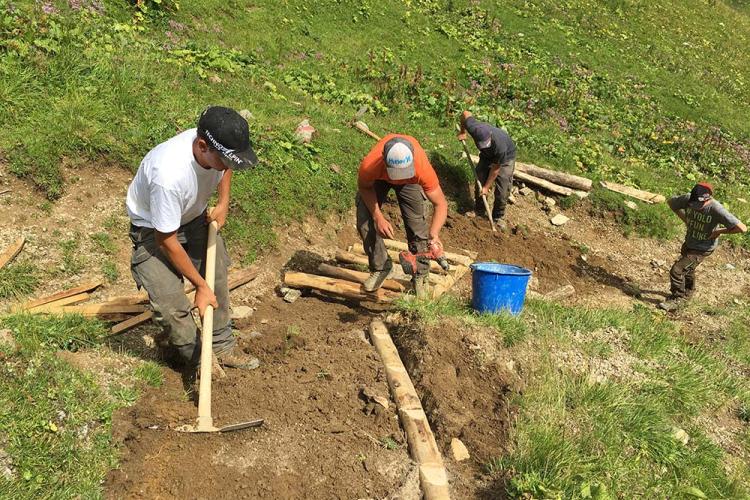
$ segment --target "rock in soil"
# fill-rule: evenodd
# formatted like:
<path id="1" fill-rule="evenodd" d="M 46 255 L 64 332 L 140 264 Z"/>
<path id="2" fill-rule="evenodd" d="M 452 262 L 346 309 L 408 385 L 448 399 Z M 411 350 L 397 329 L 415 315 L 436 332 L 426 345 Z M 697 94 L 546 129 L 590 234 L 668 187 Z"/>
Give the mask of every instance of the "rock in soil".
<path id="1" fill-rule="evenodd" d="M 534 192 L 531 188 L 527 187 L 522 187 L 519 191 L 520 194 L 524 196 L 528 196 L 533 194 Z"/>
<path id="2" fill-rule="evenodd" d="M 469 459 L 470 455 L 466 447 L 463 442 L 456 438 L 453 438 L 450 445 L 452 458 L 458 462 Z"/>
<path id="3" fill-rule="evenodd" d="M 283 298 L 286 302 L 290 303 L 294 303 L 296 300 L 300 298 L 302 294 L 301 291 L 295 289 L 291 289 L 285 294 Z"/>
<path id="4" fill-rule="evenodd" d="M 568 217 L 562 214 L 558 214 L 550 219 L 550 221 L 553 225 L 557 226 L 561 226 L 565 224 L 569 221 Z"/>
<path id="5" fill-rule="evenodd" d="M 231 318 L 235 320 L 245 319 L 253 315 L 253 308 L 248 306 L 235 306 L 237 307 L 232 307 L 232 311 Z"/>

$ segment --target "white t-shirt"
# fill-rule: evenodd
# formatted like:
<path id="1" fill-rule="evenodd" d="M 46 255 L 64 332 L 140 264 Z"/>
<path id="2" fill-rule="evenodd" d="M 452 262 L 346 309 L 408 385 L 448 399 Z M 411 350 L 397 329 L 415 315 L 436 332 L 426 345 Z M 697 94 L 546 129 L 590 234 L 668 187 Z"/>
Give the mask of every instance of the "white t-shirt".
<path id="1" fill-rule="evenodd" d="M 213 169 L 205 169 L 198 164 L 193 155 L 192 144 L 197 135 L 197 129 L 193 128 L 182 133 L 153 148 L 143 159 L 135 176 L 128 189 L 126 205 L 129 217 L 135 226 L 153 228 L 162 233 L 168 233 L 176 230 L 182 225 L 196 218 L 206 209 L 209 199 L 215 191 L 224 173 Z"/>

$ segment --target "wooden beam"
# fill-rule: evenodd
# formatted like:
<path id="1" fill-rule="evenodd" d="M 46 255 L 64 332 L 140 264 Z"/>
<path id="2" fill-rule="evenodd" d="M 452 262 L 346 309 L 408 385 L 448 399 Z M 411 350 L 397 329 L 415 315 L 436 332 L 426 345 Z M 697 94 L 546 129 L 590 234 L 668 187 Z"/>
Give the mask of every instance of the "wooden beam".
<path id="1" fill-rule="evenodd" d="M 24 235 L 15 242 L 8 247 L 0 256 L 0 269 L 1 269 L 15 258 L 22 250 L 24 246 L 26 241 Z"/>
<path id="2" fill-rule="evenodd" d="M 380 289 L 374 292 L 365 292 L 360 285 L 349 281 L 333 278 L 297 272 L 287 272 L 284 277 L 284 283 L 288 286 L 298 288 L 310 288 L 361 301 L 389 302 L 400 296 L 398 293 L 386 290 Z"/>
<path id="3" fill-rule="evenodd" d="M 148 310 L 141 313 L 115 325 L 111 329 L 110 334 L 115 335 L 124 332 L 136 326 L 146 322 L 153 318 L 153 311 Z"/>
<path id="4" fill-rule="evenodd" d="M 600 184 L 604 188 L 639 200 L 648 203 L 653 204 L 662 203 L 666 201 L 665 197 L 659 194 L 652 193 L 628 186 L 608 181 L 601 181 Z"/>
<path id="5" fill-rule="evenodd" d="M 48 304 L 57 300 L 87 292 L 89 292 L 97 288 L 103 284 L 102 280 L 96 280 L 56 293 L 52 295 L 32 300 L 26 303 L 21 306 L 22 309 L 30 309 L 41 305 Z"/>
<path id="6" fill-rule="evenodd" d="M 84 292 L 79 294 L 66 297 L 29 309 L 27 309 L 28 312 L 33 313 L 39 312 L 38 310 L 43 308 L 50 307 L 59 307 L 78 303 L 83 302 L 89 299 L 90 295 Z"/>
<path id="7" fill-rule="evenodd" d="M 42 306 L 35 312 L 49 314 L 80 314 L 86 316 L 96 316 L 102 314 L 118 314 L 122 313 L 131 314 L 144 312 L 148 307 L 144 305 L 118 305 L 92 304 L 91 305 L 73 306 L 50 306 L 48 305 Z"/>
<path id="8" fill-rule="evenodd" d="M 514 171 L 514 179 L 537 187 L 561 196 L 570 196 L 574 194 L 574 190 L 567 187 L 561 186 L 540 178 L 531 175 L 520 171 Z"/>
<path id="9" fill-rule="evenodd" d="M 587 178 L 555 170 L 540 167 L 532 164 L 516 162 L 515 167 L 516 171 L 520 171 L 538 178 L 546 180 L 558 185 L 568 187 L 574 189 L 588 192 L 593 188 L 593 181 Z"/>
<path id="10" fill-rule="evenodd" d="M 478 254 L 475 253 L 473 258 L 467 255 L 463 255 L 452 252 L 444 251 L 444 255 L 448 260 L 450 262 L 460 264 L 466 266 L 471 265 Z M 389 239 L 384 239 L 384 242 L 387 248 L 402 251 L 409 251 L 408 243 Z"/>
<path id="11" fill-rule="evenodd" d="M 228 286 L 229 290 L 233 290 L 248 283 L 256 278 L 260 273 L 260 268 L 252 265 L 251 267 L 242 269 L 229 273 L 228 280 Z"/>
<path id="12" fill-rule="evenodd" d="M 370 325 L 370 337 L 385 367 L 386 377 L 394 399 L 398 407 L 398 414 L 407 437 L 411 457 L 418 463 L 420 471 L 420 481 L 425 500 L 446 500 L 450 498 L 446 473 L 440 452 L 417 393 L 401 360 L 397 350 L 384 323 L 375 319 Z"/>
<path id="13" fill-rule="evenodd" d="M 318 268 L 318 271 L 323 275 L 363 284 L 368 277 L 369 273 L 338 267 L 325 263 L 321 263 Z M 407 285 L 393 279 L 387 279 L 382 283 L 382 288 L 398 292 L 403 292 L 407 290 Z"/>

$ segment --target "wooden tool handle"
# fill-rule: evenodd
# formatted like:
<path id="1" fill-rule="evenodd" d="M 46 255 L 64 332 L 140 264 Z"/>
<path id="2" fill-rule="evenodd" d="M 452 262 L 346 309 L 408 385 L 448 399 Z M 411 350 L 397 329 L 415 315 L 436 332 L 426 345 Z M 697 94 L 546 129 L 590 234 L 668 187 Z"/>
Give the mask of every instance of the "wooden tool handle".
<path id="1" fill-rule="evenodd" d="M 213 427 L 211 411 L 211 383 L 213 343 L 213 306 L 209 305 L 204 312 L 201 335 L 201 355 L 200 378 L 198 414 L 198 429 Z M 211 221 L 208 230 L 208 241 L 205 267 L 206 271 L 205 278 L 209 288 L 213 291 L 215 280 L 216 245 L 218 226 L 216 221 Z"/>
<path id="2" fill-rule="evenodd" d="M 473 173 L 474 173 L 476 182 L 480 192 L 484 188 L 478 178 L 477 171 L 467 146 L 465 140 L 461 139 L 460 142 L 461 142 L 466 156 Z M 486 195 L 482 194 L 482 198 L 486 213 L 490 223 L 492 231 L 496 233 L 496 228 L 490 210 Z"/>
<path id="3" fill-rule="evenodd" d="M 361 132 L 369 136 L 377 141 L 378 141 L 382 138 L 377 135 L 371 131 L 369 129 L 363 122 L 359 121 L 358 121 L 354 123 L 354 127 Z"/>

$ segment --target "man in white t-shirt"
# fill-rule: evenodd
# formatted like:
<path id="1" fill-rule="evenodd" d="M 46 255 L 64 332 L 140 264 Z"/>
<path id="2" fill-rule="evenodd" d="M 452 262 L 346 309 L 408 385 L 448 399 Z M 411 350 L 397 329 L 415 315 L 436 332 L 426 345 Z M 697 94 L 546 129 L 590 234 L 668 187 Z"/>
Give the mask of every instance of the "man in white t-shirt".
<path id="1" fill-rule="evenodd" d="M 255 165 L 258 161 L 250 143 L 248 123 L 233 109 L 215 106 L 207 108 L 201 115 L 196 128 L 185 131 L 152 149 L 145 157 L 128 189 L 126 205 L 131 222 L 130 235 L 133 245 L 131 271 L 138 287 L 146 288 L 154 313 L 154 319 L 164 330 L 170 344 L 189 368 L 197 367 L 200 357 L 200 343 L 197 328 L 190 311 L 197 306 L 202 317 L 208 304 L 214 307 L 213 349 L 220 364 L 228 367 L 252 369 L 260 365 L 258 360 L 240 351 L 232 334 L 227 273 L 229 259 L 223 239 L 218 235 L 214 292 L 204 279 L 208 224 L 215 219 L 220 229 L 224 224 L 228 213 L 231 177 L 234 170 L 243 170 Z M 191 303 L 184 291 L 184 279 L 189 280 L 196 288 L 195 305 Z M 211 214 L 206 213 L 210 197 L 218 190 L 218 201 Z"/>

